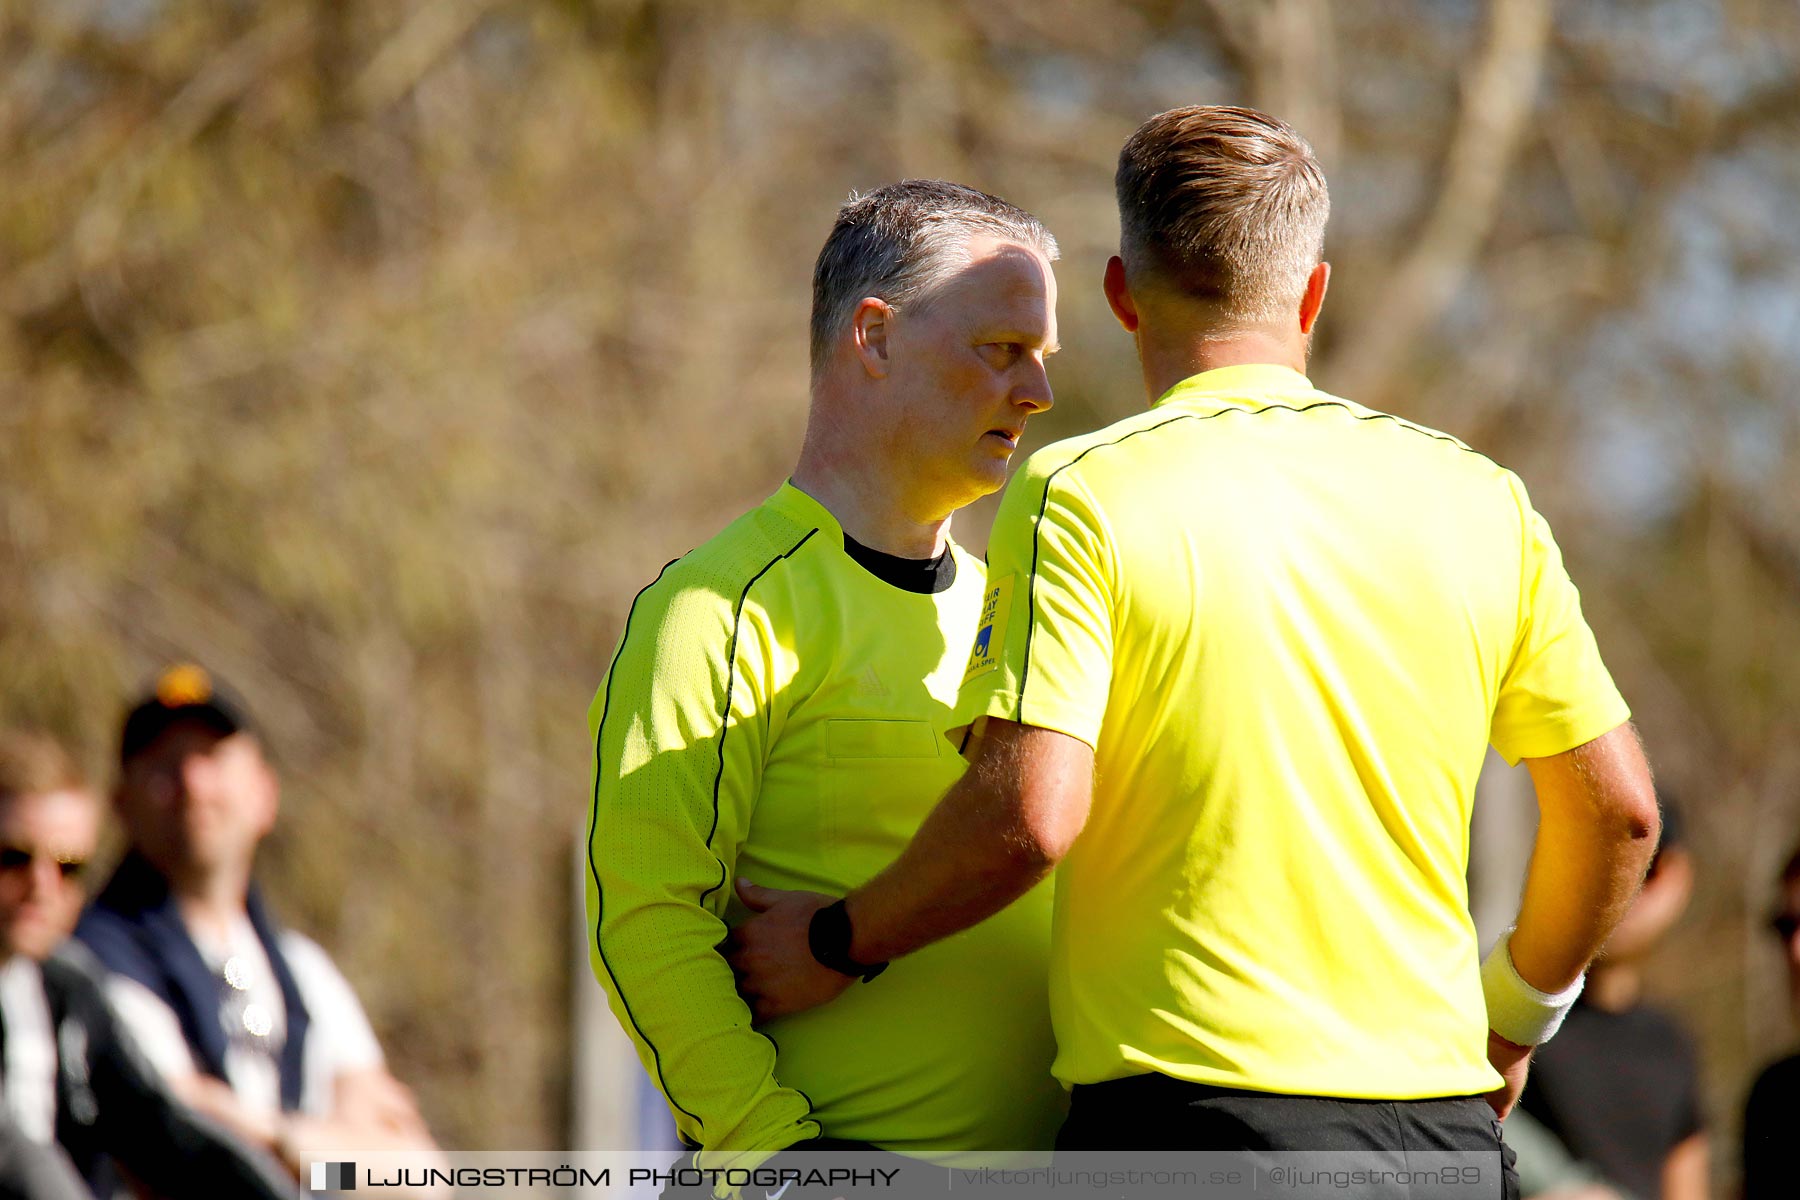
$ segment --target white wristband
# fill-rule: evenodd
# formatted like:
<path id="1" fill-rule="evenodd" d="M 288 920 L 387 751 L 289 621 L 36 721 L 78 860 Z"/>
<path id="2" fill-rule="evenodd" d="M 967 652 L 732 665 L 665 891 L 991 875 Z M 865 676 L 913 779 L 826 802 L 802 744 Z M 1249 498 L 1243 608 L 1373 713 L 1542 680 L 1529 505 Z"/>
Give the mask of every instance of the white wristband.
<path id="1" fill-rule="evenodd" d="M 1550 1040 L 1583 990 L 1585 974 L 1560 993 L 1550 994 L 1535 989 L 1518 974 L 1510 952 L 1510 940 L 1514 929 L 1509 928 L 1482 964 L 1481 977 L 1487 1007 L 1489 1028 L 1506 1040 L 1522 1046 L 1535 1046 Z"/>

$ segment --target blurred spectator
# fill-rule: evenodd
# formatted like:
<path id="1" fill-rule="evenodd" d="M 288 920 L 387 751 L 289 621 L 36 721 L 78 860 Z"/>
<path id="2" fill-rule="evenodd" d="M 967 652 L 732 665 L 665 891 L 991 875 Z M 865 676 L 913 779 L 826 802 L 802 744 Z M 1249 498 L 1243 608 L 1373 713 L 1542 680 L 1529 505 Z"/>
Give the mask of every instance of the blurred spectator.
<path id="1" fill-rule="evenodd" d="M 1663 838 L 1641 891 L 1591 967 L 1585 991 L 1556 1038 L 1538 1049 L 1520 1106 L 1557 1138 L 1575 1159 L 1594 1167 L 1608 1184 L 1637 1200 L 1700 1200 L 1708 1194 L 1708 1145 L 1700 1101 L 1697 1054 L 1689 1037 L 1671 1017 L 1642 1002 L 1643 964 L 1689 905 L 1695 868 L 1683 840 L 1679 811 L 1663 798 Z"/>
<path id="2" fill-rule="evenodd" d="M 278 805 L 278 781 L 238 707 L 219 694 L 198 667 L 176 667 L 163 674 L 154 693 L 131 710 L 122 730 L 116 805 L 129 840 L 128 853 L 75 931 L 113 973 L 108 992 L 125 1023 L 176 1094 L 257 1145 L 271 1150 L 298 1176 L 304 1150 L 432 1150 L 433 1143 L 410 1094 L 387 1072 L 377 1040 L 351 987 L 317 943 L 274 922 L 251 879 L 257 846 L 273 827 Z"/>
<path id="3" fill-rule="evenodd" d="M 1794 1054 L 1767 1067 L 1753 1085 L 1745 1110 L 1743 1153 L 1743 1200 L 1764 1200 L 1795 1195 L 1796 1186 L 1792 1155 L 1796 1133 L 1800 1128 L 1800 1054 Z M 1800 846 L 1796 847 L 1781 875 L 1779 904 L 1771 925 L 1781 943 L 1789 975 L 1790 998 L 1800 1016 Z"/>
<path id="4" fill-rule="evenodd" d="M 1634 1200 L 1606 1183 L 1597 1168 L 1576 1158 L 1558 1138 L 1530 1115 L 1521 1105 L 1515 1107 L 1505 1120 L 1504 1139 L 1515 1151 L 1523 1196 L 1535 1200 Z"/>
<path id="5" fill-rule="evenodd" d="M 274 1198 L 291 1191 L 272 1164 L 255 1160 L 215 1126 L 200 1120 L 174 1100 L 121 1028 L 105 1002 L 103 971 L 81 947 L 64 944 L 82 907 L 81 870 L 95 849 L 101 808 L 67 754 L 47 736 L 0 732 L 0 1098 L 0 1196 L 49 1197 L 86 1194 L 72 1167 L 98 1187 L 109 1156 L 158 1192 Z M 69 1160 L 50 1148 L 60 1143 Z"/>

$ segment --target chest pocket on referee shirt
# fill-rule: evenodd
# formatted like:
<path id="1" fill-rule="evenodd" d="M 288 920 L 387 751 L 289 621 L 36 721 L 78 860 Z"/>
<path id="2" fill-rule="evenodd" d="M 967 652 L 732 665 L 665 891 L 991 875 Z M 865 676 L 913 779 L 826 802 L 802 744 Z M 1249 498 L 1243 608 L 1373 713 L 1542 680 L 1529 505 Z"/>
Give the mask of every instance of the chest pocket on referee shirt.
<path id="1" fill-rule="evenodd" d="M 908 841 L 945 786 L 937 766 L 942 738 L 927 720 L 835 718 L 827 721 L 824 796 L 826 836 L 834 858 L 846 869 L 874 871 L 885 865 Z"/>
<path id="2" fill-rule="evenodd" d="M 929 721 L 837 718 L 829 720 L 827 728 L 827 757 L 834 765 L 861 760 L 932 758 L 937 754 L 934 731 Z"/>

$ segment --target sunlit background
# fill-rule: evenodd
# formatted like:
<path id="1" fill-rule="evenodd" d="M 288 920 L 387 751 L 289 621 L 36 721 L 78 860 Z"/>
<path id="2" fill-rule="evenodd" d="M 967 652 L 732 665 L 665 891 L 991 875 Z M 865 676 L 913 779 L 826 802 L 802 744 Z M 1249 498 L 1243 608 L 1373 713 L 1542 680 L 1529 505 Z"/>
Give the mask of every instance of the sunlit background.
<path id="1" fill-rule="evenodd" d="M 1333 185 L 1332 283 L 1311 372 L 1321 387 L 1455 433 L 1519 472 L 1557 531 L 1589 615 L 1670 792 L 1684 804 L 1701 875 L 1695 904 L 1652 971 L 1653 994 L 1686 1020 L 1702 1044 L 1718 1180 L 1730 1181 L 1741 1100 L 1754 1068 L 1793 1041 L 1781 960 L 1765 927 L 1775 876 L 1800 830 L 1800 7 L 1789 0 L 1396 1 L 1234 0 L 588 0 L 8 0 L 0 14 L 0 716 L 55 728 L 105 779 L 123 706 L 167 660 L 202 661 L 246 697 L 286 780 L 283 824 L 262 862 L 278 910 L 335 952 L 446 1147 L 564 1147 L 572 1136 L 571 999 L 594 986 L 576 955 L 571 874 L 588 776 L 583 716 L 633 594 L 657 569 L 776 487 L 796 453 L 805 411 L 809 269 L 841 199 L 905 175 L 945 176 L 1001 194 L 1043 216 L 1064 247 L 1056 411 L 1033 422 L 1026 448 L 1119 417 L 1145 402 L 1126 339 L 1108 318 L 1097 282 L 1118 233 L 1109 184 L 1118 145 L 1144 116 L 1182 102 L 1250 102 L 1294 122 L 1315 144 Z M 992 510 L 982 504 L 958 520 L 958 536 L 979 550 Z"/>

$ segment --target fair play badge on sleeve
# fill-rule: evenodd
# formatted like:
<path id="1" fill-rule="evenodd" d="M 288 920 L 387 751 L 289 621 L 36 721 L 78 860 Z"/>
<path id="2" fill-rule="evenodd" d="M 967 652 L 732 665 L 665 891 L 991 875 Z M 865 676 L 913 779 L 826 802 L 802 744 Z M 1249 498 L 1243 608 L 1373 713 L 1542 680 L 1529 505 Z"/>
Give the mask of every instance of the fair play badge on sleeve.
<path id="1" fill-rule="evenodd" d="M 1010 574 L 991 583 L 985 597 L 970 658 L 963 680 L 964 685 L 998 667 L 1005 648 L 1006 626 L 1012 604 L 1014 576 Z"/>

